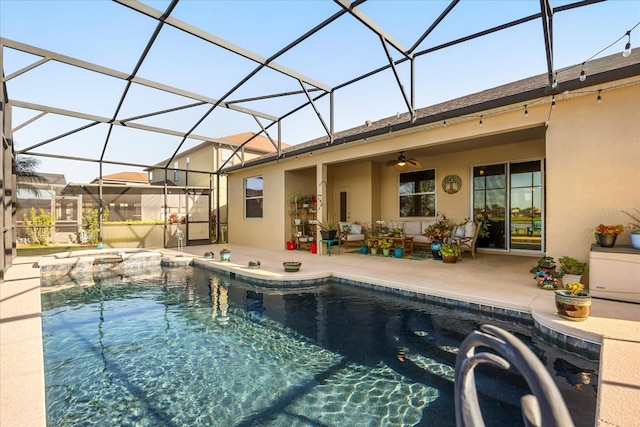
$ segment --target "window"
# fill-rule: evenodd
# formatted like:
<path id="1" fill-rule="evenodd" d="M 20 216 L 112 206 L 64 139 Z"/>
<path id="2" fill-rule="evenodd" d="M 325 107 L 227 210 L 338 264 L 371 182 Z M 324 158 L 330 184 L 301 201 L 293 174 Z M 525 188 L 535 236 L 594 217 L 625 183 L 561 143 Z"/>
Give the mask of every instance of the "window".
<path id="1" fill-rule="evenodd" d="M 263 177 L 252 177 L 245 179 L 245 218 L 263 218 Z"/>
<path id="2" fill-rule="evenodd" d="M 179 164 L 178 162 L 174 162 L 174 180 L 173 178 L 174 183 L 177 183 L 179 179 L 179 174 L 178 170 Z"/>
<path id="3" fill-rule="evenodd" d="M 434 217 L 436 213 L 435 174 L 434 169 L 420 171 L 400 173 L 399 188 L 399 204 L 400 208 L 399 217 Z"/>

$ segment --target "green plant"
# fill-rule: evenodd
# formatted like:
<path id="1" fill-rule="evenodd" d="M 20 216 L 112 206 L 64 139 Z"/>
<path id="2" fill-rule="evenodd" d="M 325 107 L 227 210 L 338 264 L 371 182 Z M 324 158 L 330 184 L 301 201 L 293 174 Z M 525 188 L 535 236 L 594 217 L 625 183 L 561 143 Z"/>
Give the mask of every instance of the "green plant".
<path id="1" fill-rule="evenodd" d="M 389 239 L 380 239 L 378 242 L 378 247 L 381 249 L 390 249 L 393 245 L 393 241 Z"/>
<path id="2" fill-rule="evenodd" d="M 625 211 L 621 211 L 630 217 L 633 221 L 634 222 L 628 223 L 628 227 L 632 229 L 632 231 L 631 232 L 635 234 L 640 233 L 640 210 L 636 209 L 635 208 L 633 213 L 632 213 Z"/>
<path id="3" fill-rule="evenodd" d="M 371 237 L 365 240 L 365 244 L 370 248 L 377 248 L 379 240 L 377 238 Z"/>
<path id="4" fill-rule="evenodd" d="M 100 242 L 100 232 L 99 209 L 86 209 L 84 217 L 85 227 L 87 230 L 88 237 L 90 243 L 95 244 Z M 109 207 L 103 208 L 102 221 L 105 222 L 108 220 L 109 212 Z"/>
<path id="5" fill-rule="evenodd" d="M 25 232 L 29 237 L 32 244 L 41 245 L 49 245 L 54 229 L 53 225 L 55 221 L 53 212 L 48 213 L 42 208 L 39 209 L 39 214 L 33 206 L 29 212 L 29 217 L 25 214 L 23 217 L 25 228 Z"/>
<path id="6" fill-rule="evenodd" d="M 318 225 L 322 231 L 329 231 L 336 230 L 336 224 L 334 220 L 329 215 L 325 221 L 318 221 Z"/>
<path id="7" fill-rule="evenodd" d="M 293 203 L 295 203 L 299 201 L 301 197 L 301 195 L 297 192 L 292 192 L 289 197 L 289 201 Z"/>
<path id="8" fill-rule="evenodd" d="M 548 256 L 544 256 L 538 260 L 537 264 L 529 270 L 529 273 L 535 274 L 542 269 L 550 270 L 556 268 L 556 262 L 552 257 Z M 550 272 L 555 277 L 559 277 L 560 273 L 556 271 Z"/>
<path id="9" fill-rule="evenodd" d="M 460 249 L 457 245 L 451 244 L 446 244 L 446 243 L 441 245 L 440 251 L 442 255 L 447 257 L 452 256 L 456 256 L 456 257 L 460 255 Z"/>
<path id="10" fill-rule="evenodd" d="M 563 285 L 565 290 L 566 291 L 570 293 L 571 295 L 576 296 L 582 291 L 583 291 L 585 286 L 581 283 L 576 282 L 572 283 L 567 283 Z"/>
<path id="11" fill-rule="evenodd" d="M 424 235 L 428 238 L 433 242 L 443 242 L 447 238 L 448 238 L 451 232 L 451 227 L 448 222 L 447 218 L 442 214 L 438 214 L 438 218 L 436 222 L 424 229 Z"/>
<path id="12" fill-rule="evenodd" d="M 581 275 L 585 273 L 587 269 L 587 263 L 579 261 L 576 259 L 566 256 L 562 256 L 564 257 L 559 258 L 560 267 L 560 271 L 563 275 L 568 274 Z"/>

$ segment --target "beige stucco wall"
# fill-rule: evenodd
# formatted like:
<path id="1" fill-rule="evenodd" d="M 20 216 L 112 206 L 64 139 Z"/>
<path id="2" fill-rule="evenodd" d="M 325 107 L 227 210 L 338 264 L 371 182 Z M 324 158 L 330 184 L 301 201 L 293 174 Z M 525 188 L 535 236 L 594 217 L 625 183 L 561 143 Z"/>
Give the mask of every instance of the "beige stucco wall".
<path id="1" fill-rule="evenodd" d="M 546 251 L 555 258 L 566 254 L 586 261 L 592 237 L 591 231 L 599 222 L 623 223 L 627 220 L 619 210 L 640 208 L 640 115 L 638 107 L 640 84 L 614 89 L 612 85 L 603 92 L 603 103 L 597 104 L 594 95 L 556 97 L 557 106 L 551 111 L 548 99 L 529 104 L 527 117 L 517 105 L 505 112 L 486 115 L 480 128 L 477 117 L 458 122 L 451 120 L 448 126 L 434 126 L 430 129 L 339 146 L 271 164 L 236 171 L 229 176 L 230 242 L 280 250 L 290 235 L 288 196 L 294 189 L 304 194 L 321 194 L 327 210 L 337 218 L 336 192 L 348 187 L 351 198 L 350 220 L 371 224 L 378 219 L 398 220 L 398 173 L 393 167 L 384 167 L 384 162 L 397 156 L 398 151 L 418 147 L 435 147 L 434 154 L 418 158 L 425 168 L 435 168 L 436 174 L 437 210 L 443 212 L 455 223 L 470 215 L 471 167 L 485 164 L 546 158 Z M 264 218 L 245 220 L 243 212 L 243 178 L 257 175 L 264 176 Z M 548 119 L 545 138 L 513 142 L 499 137 L 505 133 L 531 128 L 543 129 Z M 463 180 L 462 190 L 452 195 L 445 193 L 441 187 L 442 179 L 449 174 L 458 174 Z M 319 171 L 326 167 L 327 185 L 319 185 Z M 619 244 L 629 244 L 628 232 L 619 237 Z M 473 145 L 480 137 L 485 142 L 481 146 Z M 386 160 L 371 158 L 383 154 Z M 494 137 L 497 145 L 490 146 Z"/>
<path id="2" fill-rule="evenodd" d="M 602 102 L 598 105 L 595 95 L 565 100 L 557 103 L 552 115 L 547 133 L 547 252 L 554 257 L 567 255 L 587 261 L 590 244 L 594 242 L 593 229 L 600 223 L 610 224 L 629 223 L 628 219 L 620 210 L 640 209 L 640 84 L 628 87 L 602 92 Z M 629 232 L 625 231 L 617 240 L 616 244 L 630 244 Z"/>

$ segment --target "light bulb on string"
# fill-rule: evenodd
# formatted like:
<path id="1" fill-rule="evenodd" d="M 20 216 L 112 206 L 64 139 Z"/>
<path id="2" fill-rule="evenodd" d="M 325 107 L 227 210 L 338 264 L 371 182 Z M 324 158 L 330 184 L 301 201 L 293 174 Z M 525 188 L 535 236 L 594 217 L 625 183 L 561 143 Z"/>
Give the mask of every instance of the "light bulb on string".
<path id="1" fill-rule="evenodd" d="M 483 125 L 483 119 L 482 121 L 483 116 L 481 114 L 479 124 L 480 127 L 484 126 Z"/>
<path id="2" fill-rule="evenodd" d="M 626 35 L 628 36 L 628 41 L 625 46 L 625 48 L 623 52 L 623 57 L 628 57 L 631 53 L 630 33 L 630 31 L 627 31 Z"/>
<path id="3" fill-rule="evenodd" d="M 601 90 L 598 90 L 597 103 L 600 104 L 602 100 L 601 94 Z"/>
<path id="4" fill-rule="evenodd" d="M 555 108 L 556 105 L 555 96 L 553 96 L 552 99 L 551 107 L 554 108 Z"/>
<path id="5" fill-rule="evenodd" d="M 526 103 L 525 106 L 525 112 L 524 110 L 525 117 L 528 117 L 528 111 Z"/>
<path id="6" fill-rule="evenodd" d="M 582 83 L 583 82 L 585 81 L 587 77 L 585 71 L 584 72 L 584 67 L 585 63 L 583 61 L 582 66 L 582 67 L 579 79 Z"/>

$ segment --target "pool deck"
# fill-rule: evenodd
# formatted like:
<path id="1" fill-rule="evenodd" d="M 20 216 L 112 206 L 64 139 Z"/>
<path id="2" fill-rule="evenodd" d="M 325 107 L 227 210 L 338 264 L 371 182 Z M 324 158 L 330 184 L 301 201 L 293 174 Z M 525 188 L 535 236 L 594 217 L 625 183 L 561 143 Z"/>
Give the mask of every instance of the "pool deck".
<path id="1" fill-rule="evenodd" d="M 260 279 L 277 280 L 304 280 L 330 276 L 387 287 L 530 313 L 537 322 L 547 328 L 587 341 L 601 344 L 598 403 L 595 424 L 600 427 L 640 425 L 640 369 L 637 362 L 640 355 L 640 305 L 594 298 L 589 319 L 583 322 L 573 322 L 561 319 L 555 312 L 553 292 L 538 289 L 528 271 L 538 258 L 479 253 L 475 260 L 465 253 L 462 263 L 450 264 L 428 260 L 420 261 L 367 256 L 333 248 L 331 256 L 310 254 L 302 251 L 269 250 L 225 244 L 232 252 L 231 262 L 220 262 L 218 253 L 222 245 L 186 246 L 183 256 L 192 256 L 223 270 Z M 5 276 L 5 282 L 0 285 L 0 426 L 46 426 L 40 294 L 40 271 L 36 263 L 40 257 L 18 257 Z M 282 266 L 284 261 L 301 261 L 303 266 L 298 273 L 285 273 Z M 248 262 L 253 259 L 261 261 L 261 269 L 247 269 Z M 210 250 L 215 252 L 215 259 L 204 260 L 203 253 Z M 171 260 L 178 253 L 168 250 L 161 250 Z"/>

